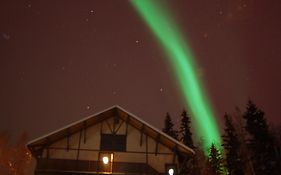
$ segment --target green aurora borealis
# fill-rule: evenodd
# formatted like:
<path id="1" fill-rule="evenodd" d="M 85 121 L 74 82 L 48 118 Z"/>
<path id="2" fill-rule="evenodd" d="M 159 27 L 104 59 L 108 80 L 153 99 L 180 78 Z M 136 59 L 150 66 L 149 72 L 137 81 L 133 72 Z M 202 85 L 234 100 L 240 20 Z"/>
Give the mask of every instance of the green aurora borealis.
<path id="1" fill-rule="evenodd" d="M 157 39 L 167 55 L 167 58 L 172 67 L 173 71 L 180 86 L 181 91 L 184 97 L 184 101 L 188 106 L 192 115 L 192 120 L 194 128 L 196 132 L 195 134 L 198 139 L 203 138 L 203 145 L 206 152 L 213 142 L 219 147 L 221 147 L 221 142 L 219 130 L 212 110 L 197 73 L 196 64 L 191 49 L 188 45 L 173 19 L 171 14 L 168 9 L 165 8 L 155 1 L 149 0 L 131 0 L 132 4 L 149 27 Z"/>

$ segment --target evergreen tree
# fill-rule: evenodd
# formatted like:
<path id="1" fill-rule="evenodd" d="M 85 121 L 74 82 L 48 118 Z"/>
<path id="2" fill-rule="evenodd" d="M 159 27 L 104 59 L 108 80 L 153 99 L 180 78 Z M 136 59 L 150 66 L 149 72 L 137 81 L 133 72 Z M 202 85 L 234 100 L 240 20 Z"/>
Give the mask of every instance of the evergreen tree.
<path id="1" fill-rule="evenodd" d="M 226 165 L 228 169 L 230 175 L 242 175 L 244 174 L 243 169 L 243 164 L 242 159 L 240 153 L 240 142 L 239 142 L 237 134 L 232 121 L 231 117 L 226 114 L 225 113 L 224 119 L 225 117 L 225 127 L 224 132 L 225 130 L 225 135 L 223 135 L 223 147 L 225 148 L 226 156 Z"/>
<path id="2" fill-rule="evenodd" d="M 242 159 L 241 162 L 242 160 L 244 174 L 250 175 L 255 174 L 254 171 L 252 161 L 250 157 L 251 155 L 249 149 L 247 145 L 247 131 L 245 130 L 244 123 L 243 112 L 237 107 L 236 106 L 234 115 L 235 123 L 233 121 L 236 131 L 238 140 L 239 140 L 240 145 L 239 152 Z"/>
<path id="3" fill-rule="evenodd" d="M 179 139 L 182 143 L 191 148 L 194 148 L 192 137 L 191 129 L 190 124 L 191 123 L 190 118 L 185 110 L 184 109 L 181 115 L 180 132 L 179 130 L 180 137 Z M 182 162 L 181 167 L 181 173 L 184 174 L 189 174 L 194 172 L 195 171 L 196 157 L 193 157 L 188 160 L 190 161 L 184 162 L 186 161 L 181 161 L 181 159 L 179 156 L 179 162 Z"/>
<path id="4" fill-rule="evenodd" d="M 176 139 L 178 139 L 177 131 L 175 130 L 174 129 L 174 125 L 171 118 L 169 113 L 167 113 L 165 119 L 164 123 L 164 127 L 162 131 L 168 135 Z"/>
<path id="5" fill-rule="evenodd" d="M 224 173 L 223 159 L 221 153 L 216 147 L 214 144 L 212 144 L 209 151 L 208 161 L 209 167 L 209 174 L 216 175 L 223 175 Z"/>
<path id="6" fill-rule="evenodd" d="M 194 148 L 192 136 L 190 124 L 191 124 L 190 118 L 185 110 L 184 110 L 181 115 L 180 133 L 181 134 L 180 141 L 181 141 L 186 145 L 191 148 Z"/>
<path id="7" fill-rule="evenodd" d="M 247 105 L 247 109 L 243 116 L 246 121 L 246 125 L 245 128 L 248 133 L 250 137 L 247 144 L 251 152 L 251 157 L 253 164 L 254 170 L 256 175 L 274 175 L 280 173 L 280 166 L 278 166 L 278 160 L 276 152 L 276 146 L 272 135 L 269 130 L 266 120 L 264 116 L 264 112 L 260 109 L 250 100 Z"/>

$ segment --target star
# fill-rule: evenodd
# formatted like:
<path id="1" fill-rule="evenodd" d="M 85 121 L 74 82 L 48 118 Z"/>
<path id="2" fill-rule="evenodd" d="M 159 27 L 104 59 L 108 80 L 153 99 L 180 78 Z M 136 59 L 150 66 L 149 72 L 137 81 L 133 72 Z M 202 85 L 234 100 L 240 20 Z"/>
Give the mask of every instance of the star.
<path id="1" fill-rule="evenodd" d="M 138 44 L 139 42 L 139 40 L 136 40 L 135 43 Z"/>
<path id="2" fill-rule="evenodd" d="M 243 6 L 238 6 L 237 9 L 239 11 L 243 10 L 242 7 Z"/>
<path id="3" fill-rule="evenodd" d="M 90 10 L 90 14 L 94 14 L 94 10 Z"/>
<path id="4" fill-rule="evenodd" d="M 234 17 L 233 13 L 229 13 L 228 16 L 229 18 L 233 18 Z"/>
<path id="5" fill-rule="evenodd" d="M 3 33 L 2 32 L 2 36 L 5 40 L 9 40 L 11 38 L 9 34 Z"/>
<path id="6" fill-rule="evenodd" d="M 206 31 L 203 35 L 204 38 L 208 38 L 208 36 L 209 36 L 207 32 Z"/>
<path id="7" fill-rule="evenodd" d="M 87 107 L 86 105 L 86 109 L 89 110 L 90 108 L 89 104 Z"/>

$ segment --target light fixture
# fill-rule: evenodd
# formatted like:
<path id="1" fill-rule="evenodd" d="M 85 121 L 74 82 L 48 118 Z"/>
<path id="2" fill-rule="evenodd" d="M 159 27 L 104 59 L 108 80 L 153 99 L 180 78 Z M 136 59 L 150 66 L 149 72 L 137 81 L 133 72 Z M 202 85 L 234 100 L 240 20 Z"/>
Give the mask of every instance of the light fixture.
<path id="1" fill-rule="evenodd" d="M 165 167 L 166 171 L 166 174 L 169 175 L 174 175 L 178 174 L 177 171 L 177 165 L 175 164 L 167 164 L 165 165 L 166 169 Z"/>
<path id="2" fill-rule="evenodd" d="M 104 164 L 108 164 L 109 162 L 109 158 L 106 156 L 105 155 L 102 159 L 102 160 Z"/>
<path id="3" fill-rule="evenodd" d="M 175 169 L 171 168 L 168 170 L 168 174 L 170 175 L 174 175 L 174 170 Z"/>
<path id="4" fill-rule="evenodd" d="M 110 174 L 112 173 L 113 157 L 114 156 L 112 152 L 100 152 L 99 155 L 98 170 L 98 172 L 101 172 L 103 174 Z"/>

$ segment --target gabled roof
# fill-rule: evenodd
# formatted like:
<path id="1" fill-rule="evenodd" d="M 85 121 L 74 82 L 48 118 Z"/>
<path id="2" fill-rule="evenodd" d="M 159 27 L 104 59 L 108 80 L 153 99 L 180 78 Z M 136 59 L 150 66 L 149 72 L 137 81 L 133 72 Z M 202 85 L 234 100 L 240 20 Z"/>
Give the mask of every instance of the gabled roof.
<path id="1" fill-rule="evenodd" d="M 117 115 L 118 117 L 127 122 L 134 127 L 140 130 L 149 136 L 157 140 L 164 145 L 172 149 L 176 149 L 183 153 L 190 154 L 194 154 L 194 151 L 190 148 L 156 128 L 141 119 L 135 115 L 127 111 L 121 107 L 117 105 L 106 109 L 102 111 L 84 118 L 78 121 L 72 123 L 64 127 L 49 133 L 33 140 L 28 143 L 27 146 L 33 153 L 32 148 L 41 147 L 51 144 L 63 138 L 80 131 L 81 130 L 86 127 L 88 127 L 98 123 L 106 119 Z"/>

